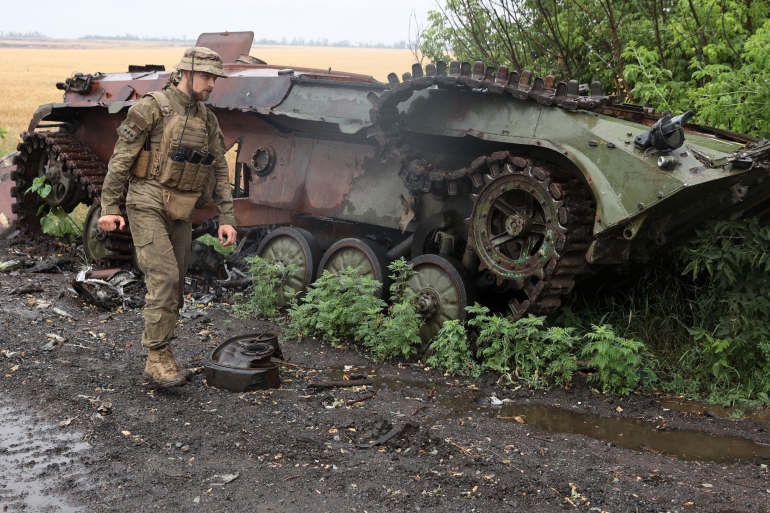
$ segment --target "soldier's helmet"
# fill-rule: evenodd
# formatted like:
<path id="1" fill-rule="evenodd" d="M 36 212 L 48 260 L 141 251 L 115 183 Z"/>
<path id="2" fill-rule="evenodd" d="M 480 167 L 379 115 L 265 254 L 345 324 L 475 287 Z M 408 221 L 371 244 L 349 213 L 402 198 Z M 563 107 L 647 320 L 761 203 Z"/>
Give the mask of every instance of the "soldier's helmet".
<path id="1" fill-rule="evenodd" d="M 175 65 L 175 69 L 192 71 L 205 72 L 220 77 L 227 78 L 227 74 L 223 70 L 222 59 L 217 53 L 210 49 L 205 47 L 191 47 L 186 50 L 181 61 Z"/>

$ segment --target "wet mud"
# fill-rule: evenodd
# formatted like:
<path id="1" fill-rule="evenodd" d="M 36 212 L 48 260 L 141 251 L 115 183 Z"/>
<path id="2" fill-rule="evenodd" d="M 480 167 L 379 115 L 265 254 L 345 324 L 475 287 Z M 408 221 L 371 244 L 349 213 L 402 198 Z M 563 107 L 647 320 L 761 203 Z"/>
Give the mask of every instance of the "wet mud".
<path id="1" fill-rule="evenodd" d="M 106 312 L 87 306 L 64 290 L 72 276 L 61 274 L 22 276 L 0 275 L 0 384 L 2 425 L 0 437 L 0 507 L 21 511 L 347 511 L 518 511 L 549 512 L 567 510 L 620 512 L 697 511 L 770 512 L 770 425 L 761 421 L 763 409 L 738 414 L 681 406 L 682 398 L 633 395 L 625 399 L 594 394 L 578 372 L 570 389 L 533 390 L 497 387 L 495 375 L 484 375 L 478 380 L 459 380 L 413 362 L 378 363 L 368 359 L 354 346 L 333 348 L 316 340 L 290 340 L 281 347 L 286 363 L 280 364 L 281 389 L 232 394 L 206 385 L 202 371 L 184 388 L 157 391 L 142 381 L 145 354 L 139 344 L 143 317 L 136 311 Z M 181 360 L 197 368 L 226 339 L 244 333 L 277 328 L 272 324 L 232 318 L 224 307 L 211 307 L 200 317 L 182 322 L 174 349 Z M 10 296 L 7 292 L 33 279 L 43 285 L 44 292 Z M 331 389 L 317 386 L 333 379 L 359 384 Z M 51 304 L 72 315 L 71 319 L 53 313 Z M 57 334 L 63 341 L 51 346 L 48 334 Z"/>
<path id="2" fill-rule="evenodd" d="M 76 432 L 64 432 L 63 427 L 41 419 L 46 415 L 29 415 L 5 395 L 0 395 L 0 469 L 0 503 L 5 511 L 54 511 L 62 513 L 77 513 L 85 511 L 59 490 L 63 483 L 69 483 L 77 487 L 82 486 L 83 466 L 79 464 L 79 456 L 91 447 L 82 441 L 82 435 Z M 61 424 L 68 424 L 73 419 L 66 419 Z"/>

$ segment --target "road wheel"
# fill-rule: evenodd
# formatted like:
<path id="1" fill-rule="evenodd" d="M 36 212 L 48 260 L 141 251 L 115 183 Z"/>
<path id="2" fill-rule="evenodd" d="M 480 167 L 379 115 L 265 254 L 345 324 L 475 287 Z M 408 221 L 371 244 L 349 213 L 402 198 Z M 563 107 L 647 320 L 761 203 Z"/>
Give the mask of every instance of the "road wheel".
<path id="1" fill-rule="evenodd" d="M 455 319 L 464 320 L 466 316 L 466 308 L 474 299 L 474 290 L 471 284 L 467 281 L 462 263 L 451 257 L 433 254 L 425 254 L 419 256 L 411 261 L 415 274 L 409 278 L 408 283 L 416 294 L 417 310 L 424 319 L 424 323 L 420 331 L 420 336 L 424 343 L 430 342 L 438 333 L 446 321 Z"/>
<path id="2" fill-rule="evenodd" d="M 380 282 L 382 286 L 376 294 L 378 298 L 387 298 L 391 281 L 387 266 L 389 261 L 385 251 L 378 245 L 372 241 L 353 238 L 347 238 L 336 242 L 326 251 L 320 263 L 318 271 L 318 278 L 325 270 L 334 273 L 339 273 L 349 268 L 358 269 L 358 274 Z"/>
<path id="3" fill-rule="evenodd" d="M 282 284 L 294 290 L 297 296 L 301 296 L 312 282 L 321 257 L 321 250 L 314 236 L 304 229 L 287 227 L 275 229 L 264 237 L 257 250 L 258 256 L 275 264 L 286 270 Z M 278 306 L 283 308 L 292 298 L 285 297 L 282 290 L 279 294 Z"/>

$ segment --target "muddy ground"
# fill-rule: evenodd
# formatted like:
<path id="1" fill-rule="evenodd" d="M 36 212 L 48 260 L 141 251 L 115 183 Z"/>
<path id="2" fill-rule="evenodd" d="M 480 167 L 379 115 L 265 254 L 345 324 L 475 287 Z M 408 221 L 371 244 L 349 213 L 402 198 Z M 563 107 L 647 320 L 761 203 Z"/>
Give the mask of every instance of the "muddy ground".
<path id="1" fill-rule="evenodd" d="M 64 291 L 76 272 L 65 273 L 0 275 L 0 410 L 5 426 L 0 431 L 0 501 L 5 511 L 333 511 L 553 511 L 573 509 L 610 512 L 721 511 L 770 511 L 770 424 L 758 420 L 762 411 L 743 421 L 677 410 L 660 396 L 605 397 L 592 392 L 583 375 L 576 375 L 573 389 L 542 391 L 498 387 L 493 374 L 476 381 L 456 380 L 416 363 L 374 363 L 354 347 L 334 348 L 315 340 L 290 340 L 283 345 L 282 389 L 239 394 L 208 387 L 201 372 L 185 388 L 154 390 L 141 379 L 146 356 L 139 343 L 143 323 L 140 311 L 115 311 L 108 315 Z M 182 323 L 174 349 L 181 360 L 197 367 L 226 338 L 249 331 L 277 328 L 272 324 L 232 318 L 226 308 L 213 306 L 202 317 Z M 373 385 L 320 391 L 309 390 L 308 383 L 364 374 L 373 378 Z M 394 429 L 399 433 L 385 444 L 364 449 L 351 444 L 376 440 Z M 17 286 L 39 281 L 44 292 L 9 295 Z M 44 352 L 49 332 L 67 339 Z M 52 312 L 54 306 L 74 316 L 72 320 Z M 14 248 L 4 248 L 0 260 L 11 258 Z"/>

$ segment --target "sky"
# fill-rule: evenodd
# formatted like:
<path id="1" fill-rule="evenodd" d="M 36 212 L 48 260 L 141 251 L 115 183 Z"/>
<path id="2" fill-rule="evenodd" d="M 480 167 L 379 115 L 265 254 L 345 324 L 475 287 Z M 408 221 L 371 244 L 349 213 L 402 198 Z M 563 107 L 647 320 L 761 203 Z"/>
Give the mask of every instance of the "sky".
<path id="1" fill-rule="evenodd" d="M 77 38 L 87 35 L 123 35 L 127 33 L 141 37 L 185 37 L 194 39 L 202 32 L 239 31 L 252 30 L 256 39 L 306 38 L 304 40 L 327 39 L 331 42 L 348 40 L 352 43 L 367 42 L 391 44 L 408 38 L 410 15 L 414 10 L 420 23 L 425 23 L 428 10 L 436 9 L 435 0 L 171 0 L 148 0 L 85 2 L 81 3 L 58 0 L 35 0 L 31 2 L 4 2 L 3 14 L 0 18 L 0 32 L 38 32 L 52 38 Z"/>

